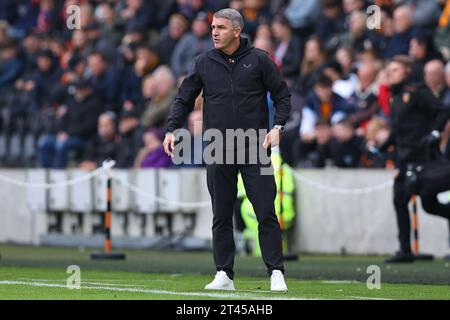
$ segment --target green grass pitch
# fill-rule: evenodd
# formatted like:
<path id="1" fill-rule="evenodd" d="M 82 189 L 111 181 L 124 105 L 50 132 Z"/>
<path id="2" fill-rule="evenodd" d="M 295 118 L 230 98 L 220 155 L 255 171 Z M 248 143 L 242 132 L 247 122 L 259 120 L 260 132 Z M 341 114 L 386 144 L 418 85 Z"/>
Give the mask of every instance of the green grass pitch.
<path id="1" fill-rule="evenodd" d="M 211 252 L 160 252 L 140 250 L 126 250 L 127 259 L 123 261 L 100 261 L 90 260 L 90 254 L 94 251 L 72 248 L 59 248 L 0 245 L 0 299 L 80 299 L 84 300 L 111 299 L 161 299 L 165 300 L 174 299 L 186 300 L 195 299 L 258 299 L 347 299 L 450 299 L 450 261 L 439 260 L 403 265 L 387 265 L 383 263 L 384 257 L 372 256 L 363 257 L 357 256 L 301 255 L 299 261 L 286 261 L 286 279 L 289 289 L 289 293 L 273 293 L 269 291 L 269 280 L 261 259 L 250 257 L 236 257 L 235 292 L 203 290 L 204 285 L 210 281 L 214 272 Z M 381 271 L 381 289 L 368 289 L 366 282 L 369 275 L 366 271 L 369 265 L 378 265 Z M 70 289 L 66 286 L 69 275 L 66 270 L 69 265 L 78 265 L 81 271 L 81 289 Z"/>

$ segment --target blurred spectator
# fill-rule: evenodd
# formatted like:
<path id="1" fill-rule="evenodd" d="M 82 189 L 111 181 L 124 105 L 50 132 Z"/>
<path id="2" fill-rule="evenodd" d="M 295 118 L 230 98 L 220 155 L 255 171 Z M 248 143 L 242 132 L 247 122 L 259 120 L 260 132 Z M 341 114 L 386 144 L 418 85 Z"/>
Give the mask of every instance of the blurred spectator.
<path id="1" fill-rule="evenodd" d="M 160 66 L 152 73 L 153 85 L 152 95 L 150 103 L 144 106 L 144 112 L 142 116 L 142 125 L 146 128 L 157 127 L 162 128 L 165 124 L 172 104 L 176 94 L 175 79 L 170 69 L 166 66 Z"/>
<path id="2" fill-rule="evenodd" d="M 360 52 L 366 49 L 371 49 L 375 47 L 374 39 L 372 39 L 370 30 L 367 29 L 367 16 L 365 12 L 356 10 L 357 11 L 351 11 L 349 18 L 349 30 L 342 33 L 339 37 L 339 46 L 349 47 L 353 48 L 356 52 Z M 350 0 L 356 3 L 358 3 L 354 0 Z"/>
<path id="3" fill-rule="evenodd" d="M 156 45 L 157 50 L 160 64 L 165 64 L 167 65 L 171 63 L 171 59 L 176 46 L 179 41 L 189 28 L 189 23 L 185 17 L 180 14 L 173 14 L 170 18 L 168 27 L 162 30 L 158 41 Z"/>
<path id="4" fill-rule="evenodd" d="M 88 170 L 93 170 L 102 165 L 103 161 L 116 158 L 117 147 L 116 122 L 117 117 L 115 113 L 108 111 L 101 114 L 98 119 L 98 129 L 97 135 L 88 142 L 86 148 L 83 160 L 79 166 L 81 169 Z"/>
<path id="5" fill-rule="evenodd" d="M 332 132 L 331 125 L 326 121 L 319 119 L 315 125 L 314 141 L 310 143 L 309 147 L 300 149 L 301 155 L 296 157 L 301 161 L 296 165 L 305 168 L 322 168 L 331 165 L 330 144 L 332 136 Z"/>
<path id="6" fill-rule="evenodd" d="M 196 15 L 191 28 L 192 31 L 184 35 L 177 44 L 173 53 L 171 61 L 171 68 L 177 78 L 188 73 L 193 62 L 196 56 L 202 53 L 214 48 L 210 32 L 210 28 L 207 13 L 201 12 Z"/>
<path id="7" fill-rule="evenodd" d="M 359 67 L 357 72 L 358 80 L 355 93 L 351 98 L 351 102 L 356 106 L 356 112 L 350 116 L 350 120 L 355 127 L 364 127 L 367 121 L 371 119 L 380 109 L 377 99 L 378 90 L 376 81 L 377 71 L 375 65 L 366 63 Z"/>
<path id="8" fill-rule="evenodd" d="M 445 80 L 445 68 L 443 63 L 439 60 L 431 60 L 425 65 L 424 70 L 424 78 L 426 86 L 430 89 L 434 96 L 443 102 L 447 91 Z"/>
<path id="9" fill-rule="evenodd" d="M 157 9 L 155 1 L 133 0 L 125 0 L 125 7 L 121 10 L 120 15 L 125 24 L 127 28 L 134 26 L 144 28 L 153 27 L 155 23 L 154 19 Z"/>
<path id="10" fill-rule="evenodd" d="M 199 96 L 196 100 L 194 110 L 189 116 L 187 125 L 189 131 L 191 135 L 191 159 L 190 163 L 183 164 L 183 167 L 197 167 L 204 166 L 203 155 L 204 144 L 203 141 L 203 116 L 202 112 L 203 102 L 203 98 Z"/>
<path id="11" fill-rule="evenodd" d="M 266 0 L 242 0 L 242 9 L 237 11 L 240 11 L 242 15 L 244 22 L 244 27 L 242 31 L 243 35 L 247 35 L 250 39 L 254 39 L 259 21 L 264 20 L 270 20 L 270 13 L 269 8 Z"/>
<path id="12" fill-rule="evenodd" d="M 305 102 L 302 113 L 302 119 L 300 129 L 301 140 L 305 143 L 311 143 L 314 139 L 314 129 L 315 123 L 319 118 L 333 124 L 347 117 L 352 112 L 354 108 L 346 102 L 343 98 L 332 91 L 332 80 L 324 75 L 321 75 L 314 86 L 314 90 Z"/>
<path id="13" fill-rule="evenodd" d="M 369 168 L 385 168 L 394 169 L 395 148 L 389 148 L 386 152 L 375 154 L 369 150 L 377 149 L 381 146 L 387 141 L 390 135 L 390 129 L 384 118 L 378 117 L 374 117 L 368 122 L 367 127 L 365 131 L 365 140 L 366 144 L 363 152 L 362 159 L 362 166 Z"/>
<path id="14" fill-rule="evenodd" d="M 295 35 L 303 39 L 309 36 L 312 32 L 314 28 L 315 23 L 320 14 L 321 7 L 320 6 L 320 2 L 316 0 L 290 0 L 284 12 L 285 16 L 289 21 L 294 31 Z"/>
<path id="15" fill-rule="evenodd" d="M 391 58 L 396 55 L 404 55 L 408 54 L 410 41 L 411 41 L 411 35 L 413 23 L 413 19 L 411 9 L 410 7 L 405 5 L 406 6 L 400 6 L 395 9 L 393 16 L 393 21 L 394 33 L 384 53 L 384 58 Z"/>
<path id="16" fill-rule="evenodd" d="M 304 56 L 302 63 L 300 67 L 300 75 L 294 88 L 294 90 L 304 97 L 306 97 L 312 89 L 315 81 L 320 73 L 320 69 L 326 58 L 326 54 L 321 42 L 319 38 L 315 36 L 311 36 L 308 40 L 305 45 L 305 49 Z"/>
<path id="17" fill-rule="evenodd" d="M 8 22 L 0 19 L 0 47 L 1 47 L 6 43 L 8 42 L 9 38 L 9 34 L 10 26 Z"/>
<path id="18" fill-rule="evenodd" d="M 446 60 L 450 60 L 450 1 L 446 1 L 445 7 L 440 17 L 438 27 L 435 32 L 434 41 L 436 46 Z"/>
<path id="19" fill-rule="evenodd" d="M 345 16 L 342 9 L 342 0 L 320 0 L 322 10 L 320 15 L 315 23 L 315 32 L 321 41 L 324 46 L 327 50 L 332 50 L 336 48 L 339 40 L 338 36 L 345 31 Z"/>
<path id="20" fill-rule="evenodd" d="M 446 107 L 450 108 L 450 61 L 446 63 L 445 70 L 445 76 L 446 88 L 446 92 L 444 96 L 443 103 Z"/>
<path id="21" fill-rule="evenodd" d="M 117 70 L 109 64 L 104 54 L 95 51 L 88 56 L 88 73 L 91 78 L 95 93 L 102 101 L 104 106 L 104 110 L 118 110 L 118 103 L 120 83 L 120 78 Z"/>
<path id="22" fill-rule="evenodd" d="M 85 79 L 81 79 L 74 84 L 75 90 L 73 95 L 69 96 L 66 107 L 62 107 L 62 115 L 58 133 L 55 135 L 45 135 L 40 139 L 39 144 L 40 161 L 43 167 L 48 168 L 65 168 L 71 152 L 76 152 L 76 157 L 80 158 L 86 143 L 97 132 L 97 121 L 98 117 L 102 111 L 102 102 L 94 93 L 91 80 Z"/>
<path id="23" fill-rule="evenodd" d="M 362 153 L 364 146 L 362 138 L 356 135 L 352 124 L 349 120 L 342 120 L 332 126 L 333 138 L 330 143 L 330 157 L 334 166 L 345 168 L 356 168 L 360 166 Z"/>
<path id="24" fill-rule="evenodd" d="M 18 46 L 15 40 L 8 40 L 0 49 L 0 94 L 4 93 L 7 89 L 11 88 L 13 84 L 19 77 L 23 71 L 24 67 L 22 60 L 19 57 L 18 50 Z"/>
<path id="25" fill-rule="evenodd" d="M 358 79 L 353 73 L 349 75 L 344 76 L 342 67 L 340 63 L 336 61 L 332 60 L 324 65 L 322 70 L 324 74 L 333 81 L 333 92 L 339 95 L 347 100 L 353 95 L 356 89 Z"/>
<path id="26" fill-rule="evenodd" d="M 163 129 L 157 128 L 150 128 L 144 133 L 143 138 L 144 145 L 139 151 L 135 161 L 134 168 L 160 168 L 169 167 L 172 165 L 172 161 L 170 157 L 165 153 L 162 143 L 164 138 L 164 133 Z"/>
<path id="27" fill-rule="evenodd" d="M 299 132 L 300 136 L 299 158 L 296 162 L 304 157 L 314 147 L 315 135 L 315 126 L 318 120 L 324 121 L 331 125 L 336 123 L 344 119 L 353 112 L 353 106 L 349 105 L 344 98 L 332 92 L 332 80 L 322 74 L 318 79 L 314 87 L 314 91 L 310 95 L 306 101 L 303 108 L 300 128 Z"/>
<path id="28" fill-rule="evenodd" d="M 157 63 L 157 58 L 155 52 L 145 45 L 142 45 L 135 49 L 135 61 L 133 65 L 128 67 L 124 75 L 125 79 L 122 85 L 121 101 L 123 101 L 123 108 L 129 109 L 134 108 L 142 99 L 142 79 L 152 71 Z"/>
<path id="29" fill-rule="evenodd" d="M 95 15 L 100 25 L 101 34 L 101 38 L 109 42 L 116 47 L 120 45 L 123 35 L 125 30 L 123 24 L 121 24 L 115 11 L 112 3 L 104 2 L 99 4 L 95 12 Z"/>
<path id="30" fill-rule="evenodd" d="M 440 9 L 437 1 L 423 0 L 404 0 L 403 3 L 412 7 L 413 11 L 413 17 L 414 25 L 419 27 L 426 28 L 434 28 L 438 22 L 440 13 Z"/>
<path id="31" fill-rule="evenodd" d="M 277 42 L 276 48 L 274 51 L 275 60 L 281 62 L 281 71 L 284 78 L 290 83 L 297 77 L 300 64 L 302 60 L 302 53 L 304 50 L 303 46 L 299 38 L 293 36 L 291 27 L 289 24 L 288 20 L 283 17 L 278 17 L 273 20 L 272 25 L 273 34 Z"/>
<path id="32" fill-rule="evenodd" d="M 135 159 L 139 151 L 143 145 L 142 137 L 144 130 L 140 125 L 139 114 L 134 110 L 125 110 L 120 114 L 119 127 L 119 140 L 117 148 L 116 159 L 116 167 L 121 168 L 129 168 L 133 167 Z"/>
<path id="33" fill-rule="evenodd" d="M 431 35 L 419 29 L 415 29 L 412 34 L 409 49 L 409 56 L 413 59 L 414 63 L 413 68 L 413 81 L 418 82 L 423 81 L 424 71 L 424 67 L 427 62 L 437 57 L 433 44 Z"/>

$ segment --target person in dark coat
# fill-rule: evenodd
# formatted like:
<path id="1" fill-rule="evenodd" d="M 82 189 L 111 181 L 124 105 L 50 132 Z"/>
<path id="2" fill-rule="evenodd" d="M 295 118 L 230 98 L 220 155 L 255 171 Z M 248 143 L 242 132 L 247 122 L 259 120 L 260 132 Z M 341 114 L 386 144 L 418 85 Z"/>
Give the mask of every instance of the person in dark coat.
<path id="1" fill-rule="evenodd" d="M 88 142 L 86 148 L 83 162 L 78 166 L 85 170 L 93 170 L 102 165 L 103 161 L 111 159 L 112 160 L 116 159 L 117 151 L 117 144 L 116 123 L 117 115 L 110 111 L 108 111 L 101 114 L 98 119 L 98 134 Z"/>
<path id="2" fill-rule="evenodd" d="M 203 89 L 204 109 L 203 121 L 205 130 L 211 129 L 215 132 L 225 133 L 228 128 L 231 132 L 253 130 L 270 130 L 267 135 L 258 137 L 264 148 L 268 149 L 279 144 L 280 135 L 287 120 L 291 109 L 289 90 L 274 62 L 266 52 L 251 46 L 248 40 L 240 36 L 243 26 L 243 19 L 239 12 L 233 9 L 224 9 L 215 13 L 212 24 L 212 35 L 215 48 L 197 56 L 188 74 L 179 88 L 168 119 L 164 144 L 165 151 L 172 157 L 176 138 L 173 131 L 183 127 L 189 114 L 194 108 L 195 100 Z M 254 206 L 259 223 L 259 233 L 262 255 L 271 279 L 271 291 L 288 291 L 283 276 L 284 268 L 282 258 L 280 225 L 275 214 L 274 203 L 276 188 L 273 174 L 261 174 L 267 166 L 261 157 L 252 163 L 248 161 L 237 163 L 233 159 L 224 165 L 216 155 L 211 163 L 207 165 L 207 179 L 213 207 L 213 250 L 217 273 L 213 281 L 204 288 L 211 290 L 234 290 L 233 277 L 235 247 L 233 235 L 233 217 L 234 207 L 237 197 L 237 175 L 241 172 L 248 197 Z M 223 142 L 233 144 L 234 148 L 221 150 L 229 160 L 236 154 L 253 157 L 249 144 L 236 146 L 231 140 Z M 276 110 L 273 128 L 269 128 L 269 109 L 267 103 L 267 94 L 269 90 Z M 270 151 L 265 149 L 266 156 L 270 156 Z"/>
<path id="3" fill-rule="evenodd" d="M 73 150 L 80 157 L 85 147 L 87 141 L 94 136 L 97 130 L 97 120 L 102 111 L 102 101 L 95 95 L 92 86 L 92 82 L 88 79 L 81 79 L 74 83 L 75 93 L 68 98 L 61 112 L 63 114 L 60 121 L 58 133 L 55 135 L 45 135 L 40 138 L 39 147 L 40 161 L 43 167 L 48 168 L 65 168 L 70 154 Z"/>
<path id="4" fill-rule="evenodd" d="M 388 146 L 392 145 L 396 146 L 396 166 L 399 171 L 394 183 L 394 203 L 399 231 L 400 251 L 386 262 L 390 263 L 401 262 L 414 262 L 414 256 L 411 251 L 411 231 L 408 204 L 414 191 L 409 188 L 407 173 L 411 167 L 416 167 L 429 161 L 427 155 L 430 149 L 438 146 L 441 132 L 450 116 L 450 109 L 444 108 L 440 102 L 424 84 L 417 85 L 410 82 L 412 75 L 412 60 L 406 56 L 395 56 L 388 65 L 388 78 L 392 95 L 390 99 L 390 105 L 392 116 L 391 124 L 392 128 L 390 137 L 379 149 L 386 150 Z M 436 194 L 424 194 L 419 191 L 422 201 L 422 205 L 426 212 L 443 217 L 450 220 L 450 205 L 444 205 L 439 203 L 436 198 Z"/>

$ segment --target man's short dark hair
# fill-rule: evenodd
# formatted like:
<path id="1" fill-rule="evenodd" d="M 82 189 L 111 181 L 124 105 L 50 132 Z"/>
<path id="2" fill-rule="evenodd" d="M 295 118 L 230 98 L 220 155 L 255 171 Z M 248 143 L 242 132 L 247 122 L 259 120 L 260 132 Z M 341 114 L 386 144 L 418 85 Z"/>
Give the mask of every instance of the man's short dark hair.
<path id="1" fill-rule="evenodd" d="M 319 75 L 315 82 L 315 86 L 316 85 L 323 87 L 332 87 L 333 83 L 333 81 L 328 77 L 324 74 L 323 73 Z"/>

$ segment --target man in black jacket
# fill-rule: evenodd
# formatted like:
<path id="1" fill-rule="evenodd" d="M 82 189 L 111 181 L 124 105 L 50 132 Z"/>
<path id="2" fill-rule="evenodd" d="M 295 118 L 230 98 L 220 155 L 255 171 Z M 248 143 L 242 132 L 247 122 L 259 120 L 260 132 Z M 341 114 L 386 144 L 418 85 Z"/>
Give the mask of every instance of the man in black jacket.
<path id="1" fill-rule="evenodd" d="M 204 129 L 217 129 L 221 132 L 244 130 L 269 130 L 269 122 L 267 92 L 269 91 L 276 108 L 274 126 L 264 138 L 263 147 L 267 149 L 279 144 L 280 135 L 290 111 L 290 94 L 277 68 L 266 52 L 250 46 L 247 39 L 239 37 L 243 26 L 242 16 L 234 9 L 224 9 L 215 13 L 212 24 L 212 33 L 215 49 L 200 55 L 196 58 L 190 72 L 183 82 L 173 103 L 167 125 L 164 146 L 166 152 L 172 157 L 175 143 L 174 131 L 183 126 L 189 113 L 193 110 L 195 99 L 203 89 L 204 106 L 203 111 Z M 207 180 L 213 208 L 213 251 L 217 271 L 215 279 L 204 289 L 221 290 L 234 290 L 233 275 L 235 248 L 233 236 L 233 210 L 237 195 L 237 174 L 241 172 L 247 193 L 255 209 L 259 224 L 259 235 L 263 258 L 271 278 L 271 291 L 288 291 L 283 277 L 284 269 L 282 259 L 281 232 L 274 208 L 276 189 L 273 173 L 269 175 L 262 174 L 261 170 L 267 168 L 260 159 L 254 164 L 247 162 L 243 164 L 230 163 L 222 164 L 218 161 L 207 165 Z M 242 148 L 234 149 L 248 155 L 251 143 Z M 228 159 L 230 149 L 225 150 Z"/>
<path id="2" fill-rule="evenodd" d="M 90 79 L 80 79 L 73 84 L 75 88 L 75 93 L 69 96 L 65 106 L 61 106 L 60 112 L 61 118 L 58 133 L 56 135 L 44 135 L 39 142 L 39 147 L 40 159 L 42 166 L 47 168 L 52 167 L 61 169 L 65 168 L 70 152 L 75 151 L 79 157 L 84 150 L 86 142 L 95 135 L 97 128 L 97 120 L 102 111 L 102 101 L 93 94 L 92 83 Z"/>
<path id="3" fill-rule="evenodd" d="M 396 165 L 399 171 L 394 184 L 394 204 L 396 211 L 399 231 L 400 251 L 386 262 L 390 263 L 397 262 L 414 262 L 414 257 L 411 252 L 410 239 L 410 222 L 408 206 L 413 191 L 408 188 L 408 180 L 406 175 L 409 167 L 413 167 L 425 163 L 427 159 L 427 152 L 439 143 L 440 134 L 450 116 L 448 109 L 443 108 L 439 100 L 435 98 L 429 89 L 424 85 L 417 85 L 410 82 L 412 75 L 412 62 L 407 56 L 395 56 L 388 65 L 388 79 L 392 93 L 390 103 L 392 118 L 392 133 L 388 140 L 380 149 L 384 149 L 391 144 L 396 146 Z M 429 213 L 444 217 L 450 220 L 450 205 L 443 205 L 438 202 L 435 195 L 427 195 L 421 194 L 422 206 Z"/>

